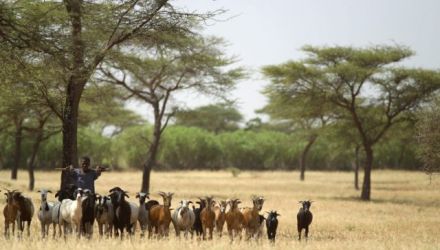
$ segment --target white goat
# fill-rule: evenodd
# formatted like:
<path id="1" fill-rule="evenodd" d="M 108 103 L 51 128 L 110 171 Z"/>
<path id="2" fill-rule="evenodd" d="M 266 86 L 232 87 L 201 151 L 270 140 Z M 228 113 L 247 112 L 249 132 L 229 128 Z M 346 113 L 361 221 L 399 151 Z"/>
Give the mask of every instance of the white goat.
<path id="1" fill-rule="evenodd" d="M 47 201 L 47 197 L 48 193 L 52 193 L 50 190 L 42 189 L 38 191 L 40 193 L 41 197 L 41 203 L 40 208 L 38 214 L 38 218 L 40 222 L 41 226 L 41 230 L 42 238 L 43 238 L 48 235 L 49 231 L 50 224 L 52 223 L 52 212 L 54 204 L 53 202 L 49 202 Z"/>
<path id="2" fill-rule="evenodd" d="M 138 219 L 139 213 L 139 206 L 133 202 L 129 202 L 130 207 L 131 211 L 131 216 L 130 221 L 132 233 L 133 234 L 135 233 Z"/>
<path id="3" fill-rule="evenodd" d="M 82 200 L 83 190 L 79 187 L 76 192 L 76 198 L 75 200 L 65 199 L 62 201 L 60 208 L 60 225 L 64 227 L 63 228 L 64 236 L 66 236 L 67 230 L 67 226 L 71 225 L 73 224 L 75 232 L 76 232 L 78 237 L 80 237 L 80 233 L 82 214 Z"/>
<path id="4" fill-rule="evenodd" d="M 52 211 L 52 217 L 53 233 L 53 237 L 57 236 L 56 235 L 56 228 L 58 224 L 59 237 L 60 236 L 61 238 L 62 231 L 60 221 L 60 211 L 61 203 L 62 202 L 56 201 L 53 206 Z"/>
<path id="5" fill-rule="evenodd" d="M 138 219 L 140 226 L 141 232 L 141 236 L 142 238 L 145 234 L 145 230 L 147 229 L 149 221 L 149 212 L 146 208 L 145 201 L 147 197 L 149 200 L 149 197 L 147 193 L 140 192 L 136 194 L 136 198 L 140 199 L 139 200 L 139 208 Z"/>
<path id="6" fill-rule="evenodd" d="M 195 215 L 193 211 L 194 210 L 189 209 L 189 204 L 192 203 L 191 201 L 183 200 L 181 201 L 180 202 L 180 206 L 176 209 L 172 215 L 172 222 L 175 229 L 176 235 L 178 237 L 180 237 L 180 231 L 184 231 L 184 235 L 186 239 L 188 234 L 189 233 L 195 221 Z"/>

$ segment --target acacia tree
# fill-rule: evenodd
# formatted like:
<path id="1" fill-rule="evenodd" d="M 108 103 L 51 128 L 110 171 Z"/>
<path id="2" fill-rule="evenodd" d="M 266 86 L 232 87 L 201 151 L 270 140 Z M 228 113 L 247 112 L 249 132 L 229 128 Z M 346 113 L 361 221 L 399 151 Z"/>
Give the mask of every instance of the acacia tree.
<path id="1" fill-rule="evenodd" d="M 232 104 L 228 103 L 218 103 L 199 107 L 194 109 L 187 109 L 177 110 L 175 113 L 175 124 L 179 125 L 199 127 L 207 130 L 217 134 L 221 132 L 237 130 L 239 127 L 238 123 L 243 119 L 242 115 L 239 112 Z"/>
<path id="2" fill-rule="evenodd" d="M 436 173 L 440 173 L 440 107 L 440 99 L 437 97 L 431 104 L 424 108 L 424 109 L 419 115 L 419 120 L 416 127 L 417 129 L 417 137 L 420 147 L 417 153 L 419 157 L 424 163 L 424 169 L 427 174 L 431 175 Z"/>
<path id="3" fill-rule="evenodd" d="M 176 93 L 184 90 L 220 96 L 234 86 L 235 80 L 242 76 L 241 69 L 227 70 L 223 69 L 234 61 L 225 56 L 221 50 L 222 41 L 217 38 L 204 38 L 194 33 L 189 35 L 181 34 L 170 34 L 162 39 L 162 43 L 168 46 L 148 46 L 138 52 L 121 53 L 111 58 L 108 63 L 102 67 L 103 80 L 115 83 L 127 91 L 129 96 L 148 104 L 153 109 L 153 127 L 151 139 L 146 155 L 146 159 L 143 170 L 142 184 L 141 188 L 142 192 L 148 192 L 150 185 L 150 174 L 155 165 L 161 136 L 176 108 L 170 108 L 170 100 Z"/>
<path id="4" fill-rule="evenodd" d="M 93 75 L 96 68 L 113 48 L 134 39 L 140 34 L 154 41 L 154 34 L 164 31 L 177 30 L 185 30 L 188 22 L 194 19 L 211 17 L 213 13 L 200 14 L 190 13 L 176 9 L 166 0 L 143 1 L 137 0 L 107 1 L 91 1 L 75 0 L 53 1 L 20 1 L 16 0 L 0 2 L 0 32 L 1 42 L 5 42 L 15 47 L 32 51 L 36 56 L 49 58 L 52 63 L 56 65 L 58 75 L 62 81 L 63 101 L 61 105 L 51 102 L 51 96 L 45 97 L 62 123 L 63 143 L 63 166 L 77 165 L 77 134 L 79 107 L 80 100 L 87 83 Z M 69 182 L 68 176 L 63 172 L 61 179 L 61 188 Z M 42 90 L 47 90 L 46 86 L 42 86 Z M 46 91 L 47 95 L 51 91 Z"/>
<path id="5" fill-rule="evenodd" d="M 331 148 L 332 155 L 346 155 L 352 159 L 351 164 L 354 174 L 354 188 L 359 191 L 359 172 L 361 165 L 361 159 L 363 159 L 363 155 L 361 155 L 361 141 L 358 137 L 358 132 L 354 128 L 351 123 L 350 119 L 343 118 L 345 119 L 339 119 L 326 129 L 331 139 Z"/>
<path id="6" fill-rule="evenodd" d="M 332 112 L 322 103 L 316 103 L 314 96 L 304 95 L 303 93 L 297 92 L 289 96 L 284 95 L 284 93 L 279 92 L 277 83 L 273 77 L 277 77 L 280 70 L 278 66 L 267 66 L 262 69 L 263 75 L 272 80 L 272 84 L 270 84 L 265 88 L 263 92 L 268 98 L 268 104 L 258 112 L 267 113 L 274 122 L 277 123 L 283 122 L 285 127 L 287 125 L 289 132 L 295 132 L 302 135 L 305 139 L 306 143 L 299 158 L 300 180 L 304 182 L 305 178 L 306 162 L 307 156 L 318 137 L 323 131 L 326 126 L 332 119 Z"/>
<path id="7" fill-rule="evenodd" d="M 340 111 L 343 117 L 349 117 L 351 123 L 358 133 L 365 154 L 364 175 L 361 196 L 362 200 L 370 200 L 371 184 L 371 173 L 374 156 L 373 148 L 393 125 L 405 119 L 405 114 L 412 111 L 422 102 L 440 88 L 440 75 L 438 71 L 419 69 L 411 69 L 402 67 L 396 64 L 414 54 L 410 49 L 398 46 L 378 46 L 366 48 L 338 47 L 319 47 L 307 46 L 302 49 L 307 55 L 306 59 L 298 61 L 291 61 L 281 65 L 273 66 L 276 70 L 270 77 L 277 91 L 288 98 L 299 94 L 313 96 L 317 103 L 324 103 Z"/>

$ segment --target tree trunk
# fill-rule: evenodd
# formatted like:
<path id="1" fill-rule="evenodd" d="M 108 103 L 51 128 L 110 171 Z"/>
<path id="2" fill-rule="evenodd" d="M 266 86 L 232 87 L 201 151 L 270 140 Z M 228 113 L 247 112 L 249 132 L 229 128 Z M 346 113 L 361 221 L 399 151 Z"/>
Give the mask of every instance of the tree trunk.
<path id="1" fill-rule="evenodd" d="M 77 141 L 77 129 L 78 117 L 79 103 L 83 90 L 88 79 L 88 72 L 86 68 L 84 59 L 85 45 L 82 39 L 82 20 L 81 1 L 77 0 L 69 0 L 64 2 L 67 12 L 68 12 L 71 24 L 71 46 L 69 52 L 71 56 L 71 62 L 72 66 L 67 86 L 66 100 L 64 105 L 63 114 L 63 167 L 67 167 L 71 165 L 78 168 Z M 62 171 L 61 178 L 61 189 L 72 183 L 72 181 L 67 171 Z"/>
<path id="2" fill-rule="evenodd" d="M 306 160 L 307 156 L 310 149 L 312 145 L 313 145 L 317 138 L 317 135 L 311 135 L 309 138 L 308 142 L 301 155 L 299 163 L 300 171 L 300 180 L 303 181 L 305 180 Z"/>
<path id="3" fill-rule="evenodd" d="M 362 187 L 361 198 L 363 200 L 370 200 L 371 184 L 371 174 L 373 159 L 373 150 L 371 145 L 365 145 L 365 149 L 366 157 L 364 172 L 364 178 Z"/>
<path id="4" fill-rule="evenodd" d="M 62 129 L 63 137 L 63 167 L 67 167 L 71 165 L 76 168 L 78 167 L 77 142 L 77 132 L 78 114 L 80 94 L 81 91 L 77 89 L 77 84 L 71 82 L 68 87 L 66 100 L 64 108 L 63 119 L 63 131 Z M 63 189 L 68 185 L 73 183 L 67 171 L 62 171 L 61 178 L 61 189 Z"/>
<path id="5" fill-rule="evenodd" d="M 144 165 L 143 172 L 142 183 L 141 188 L 141 192 L 144 192 L 149 193 L 150 183 L 150 178 L 151 170 L 155 167 L 158 150 L 160 142 L 161 135 L 162 121 L 162 117 L 160 116 L 159 107 L 158 105 L 152 105 L 154 106 L 154 110 L 155 120 L 153 131 L 153 136 L 147 155 L 147 159 Z"/>
<path id="6" fill-rule="evenodd" d="M 36 137 L 33 145 L 32 152 L 28 167 L 29 179 L 29 190 L 32 191 L 34 190 L 35 179 L 34 174 L 35 164 L 35 160 L 38 153 L 39 147 L 41 143 L 43 140 L 43 130 L 45 122 L 46 121 L 41 121 L 37 132 L 37 136 Z"/>
<path id="7" fill-rule="evenodd" d="M 359 170 L 360 166 L 359 153 L 360 146 L 356 146 L 355 151 L 355 158 L 353 162 L 354 174 L 354 186 L 356 190 L 359 190 Z"/>
<path id="8" fill-rule="evenodd" d="M 15 147 L 14 160 L 14 164 L 11 173 L 11 179 L 13 180 L 17 180 L 18 172 L 19 165 L 21 164 L 21 153 L 22 149 L 21 144 L 22 143 L 23 119 L 18 118 L 15 122 L 16 131 L 15 134 Z"/>

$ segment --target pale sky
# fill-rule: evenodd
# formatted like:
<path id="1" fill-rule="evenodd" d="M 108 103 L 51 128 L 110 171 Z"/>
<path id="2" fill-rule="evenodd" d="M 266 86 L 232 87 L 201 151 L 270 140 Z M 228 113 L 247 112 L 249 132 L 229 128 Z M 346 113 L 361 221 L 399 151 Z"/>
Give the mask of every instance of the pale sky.
<path id="1" fill-rule="evenodd" d="M 218 18 L 223 21 L 209 23 L 204 32 L 209 35 L 223 37 L 229 44 L 226 53 L 239 59 L 237 66 L 243 66 L 251 72 L 250 78 L 240 82 L 231 96 L 237 100 L 238 108 L 247 120 L 255 117 L 254 111 L 264 106 L 266 101 L 264 96 L 260 93 L 267 81 L 263 79 L 259 73 L 259 69 L 265 65 L 282 63 L 288 60 L 293 60 L 303 58 L 299 48 L 307 44 L 314 45 L 337 45 L 366 46 L 380 44 L 398 44 L 408 46 L 416 52 L 415 56 L 405 63 L 409 66 L 439 69 L 440 51 L 440 35 L 439 31 L 440 17 L 440 0 L 259 0 L 175 0 L 171 3 L 189 10 L 197 10 L 201 11 L 214 10 L 222 8 L 228 10 L 226 14 Z M 191 108 L 209 103 L 211 99 L 198 96 L 183 95 L 178 98 L 179 102 Z M 141 113 L 145 114 L 145 108 L 137 108 Z"/>

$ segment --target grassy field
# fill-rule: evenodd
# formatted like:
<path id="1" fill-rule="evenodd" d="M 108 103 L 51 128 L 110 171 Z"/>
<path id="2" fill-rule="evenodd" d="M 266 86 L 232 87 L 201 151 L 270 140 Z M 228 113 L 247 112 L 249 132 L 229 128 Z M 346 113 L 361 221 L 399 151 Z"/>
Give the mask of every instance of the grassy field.
<path id="1" fill-rule="evenodd" d="M 183 198 L 192 199 L 199 196 L 210 195 L 223 199 L 235 197 L 242 199 L 244 206 L 251 206 L 250 196 L 254 194 L 263 195 L 266 199 L 263 210 L 277 210 L 281 214 L 276 245 L 272 246 L 265 239 L 259 243 L 242 241 L 231 244 L 227 238 L 204 242 L 196 240 L 179 240 L 172 235 L 168 240 L 148 240 L 139 238 L 138 234 L 132 239 L 123 241 L 112 239 L 97 240 L 96 233 L 94 240 L 58 239 L 40 240 L 39 221 L 36 216 L 32 224 L 32 234 L 30 238 L 7 240 L 0 236 L 1 250 L 10 245 L 13 249 L 113 249 L 117 248 L 130 249 L 181 249 L 293 249 L 418 249 L 440 249 L 440 177 L 434 177 L 431 183 L 425 174 L 418 172 L 392 171 L 374 171 L 372 177 L 372 202 L 358 201 L 359 191 L 353 190 L 352 173 L 332 172 L 306 172 L 306 181 L 300 183 L 297 172 L 244 172 L 235 178 L 228 172 L 215 172 L 195 171 L 193 172 L 182 172 L 152 173 L 152 183 L 151 198 L 158 199 L 157 191 L 174 192 L 173 205 Z M 141 172 L 116 173 L 109 172 L 102 175 L 96 182 L 97 193 L 105 194 L 112 186 L 120 186 L 129 191 L 131 195 L 130 200 L 134 200 L 134 195 L 140 186 Z M 315 217 L 310 229 L 310 237 L 308 241 L 297 242 L 296 216 L 299 206 L 298 201 L 304 199 L 314 199 L 311 210 Z M 56 190 L 59 185 L 59 173 L 51 172 L 36 172 L 36 189 L 45 188 Z M 26 190 L 27 180 L 27 173 L 20 172 L 18 181 L 9 181 L 9 172 L 0 171 L 0 189 L 6 188 Z M 38 193 L 25 191 L 25 194 L 32 197 L 37 210 L 40 204 Z M 1 215 L 0 222 L 3 230 L 4 219 Z M 5 201 L 3 197 L 0 204 L 3 208 Z"/>

